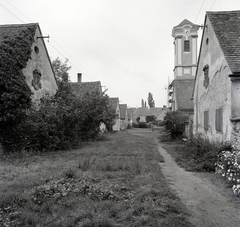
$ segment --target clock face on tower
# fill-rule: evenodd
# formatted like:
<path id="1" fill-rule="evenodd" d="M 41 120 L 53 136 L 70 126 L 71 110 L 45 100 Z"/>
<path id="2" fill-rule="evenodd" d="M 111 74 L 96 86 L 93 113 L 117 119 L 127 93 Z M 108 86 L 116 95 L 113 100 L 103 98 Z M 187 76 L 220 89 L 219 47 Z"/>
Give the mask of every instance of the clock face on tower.
<path id="1" fill-rule="evenodd" d="M 189 34 L 190 30 L 191 29 L 185 28 L 184 31 L 185 34 Z"/>

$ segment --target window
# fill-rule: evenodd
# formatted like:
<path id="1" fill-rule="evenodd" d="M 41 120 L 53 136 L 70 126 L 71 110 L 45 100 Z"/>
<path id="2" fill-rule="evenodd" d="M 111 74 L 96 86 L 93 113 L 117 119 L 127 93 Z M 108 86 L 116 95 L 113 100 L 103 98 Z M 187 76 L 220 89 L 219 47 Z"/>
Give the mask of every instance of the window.
<path id="1" fill-rule="evenodd" d="M 216 131 L 221 132 L 222 132 L 223 123 L 222 108 L 218 108 L 217 110 L 216 108 L 215 117 L 215 125 Z"/>
<path id="2" fill-rule="evenodd" d="M 190 41 L 189 40 L 185 40 L 184 43 L 184 52 L 189 52 L 190 50 Z"/>
<path id="3" fill-rule="evenodd" d="M 204 111 L 204 130 L 207 131 L 209 127 L 209 111 Z"/>
<path id="4" fill-rule="evenodd" d="M 34 48 L 35 53 L 38 54 L 39 53 L 39 49 L 36 45 Z"/>

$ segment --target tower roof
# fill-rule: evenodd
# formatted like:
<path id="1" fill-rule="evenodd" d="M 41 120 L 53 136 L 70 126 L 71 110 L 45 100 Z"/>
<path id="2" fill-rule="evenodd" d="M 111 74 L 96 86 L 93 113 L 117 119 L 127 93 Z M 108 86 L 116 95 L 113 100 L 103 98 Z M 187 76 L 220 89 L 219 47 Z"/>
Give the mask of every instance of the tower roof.
<path id="1" fill-rule="evenodd" d="M 196 24 L 195 24 L 190 21 L 186 19 L 185 19 L 178 25 L 173 27 L 172 31 L 172 35 L 174 38 L 174 34 L 177 29 L 182 29 L 188 25 L 190 25 L 190 27 L 196 31 L 198 30 L 200 26 Z"/>

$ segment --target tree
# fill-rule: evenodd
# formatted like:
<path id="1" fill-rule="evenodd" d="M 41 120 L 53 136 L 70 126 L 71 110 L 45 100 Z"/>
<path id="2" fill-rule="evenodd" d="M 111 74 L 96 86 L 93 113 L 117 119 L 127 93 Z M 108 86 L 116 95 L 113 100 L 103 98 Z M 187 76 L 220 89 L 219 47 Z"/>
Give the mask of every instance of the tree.
<path id="1" fill-rule="evenodd" d="M 154 102 L 152 93 L 149 92 L 148 95 L 148 103 L 149 107 L 155 107 L 155 100 Z"/>
<path id="2" fill-rule="evenodd" d="M 144 107 L 147 107 L 146 101 L 145 100 Z"/>
<path id="3" fill-rule="evenodd" d="M 61 59 L 58 58 L 60 57 L 58 57 L 52 61 L 52 64 L 53 70 L 58 81 L 58 82 L 64 80 L 68 80 L 68 72 L 71 68 L 71 66 L 68 66 L 68 59 L 65 59 L 64 63 Z"/>
<path id="4" fill-rule="evenodd" d="M 142 99 L 141 103 L 141 107 L 144 107 L 144 100 Z"/>

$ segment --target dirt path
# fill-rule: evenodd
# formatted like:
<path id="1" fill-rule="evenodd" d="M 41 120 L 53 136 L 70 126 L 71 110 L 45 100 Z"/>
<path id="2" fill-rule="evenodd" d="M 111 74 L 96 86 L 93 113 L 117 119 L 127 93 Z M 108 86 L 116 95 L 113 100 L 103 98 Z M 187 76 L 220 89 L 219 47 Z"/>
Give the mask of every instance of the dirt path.
<path id="1" fill-rule="evenodd" d="M 164 158 L 165 162 L 159 163 L 162 168 L 164 174 L 171 186 L 177 193 L 181 199 L 186 205 L 191 215 L 190 220 L 193 226 L 202 227 L 240 227 L 240 204 L 233 200 L 227 196 L 222 192 L 223 188 L 218 188 L 207 179 L 196 173 L 186 171 L 177 165 L 171 156 L 163 149 L 161 145 L 158 141 L 157 137 L 159 137 L 159 132 L 140 129 L 132 129 L 134 130 L 129 130 L 130 132 L 140 136 L 148 137 L 152 137 L 158 145 L 158 149 L 160 153 Z"/>

